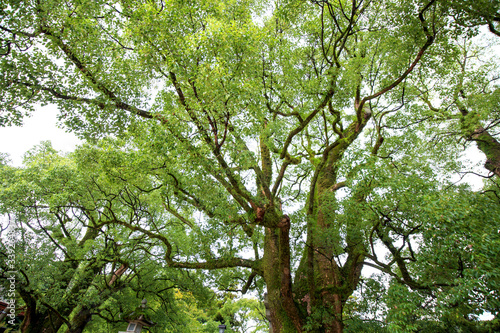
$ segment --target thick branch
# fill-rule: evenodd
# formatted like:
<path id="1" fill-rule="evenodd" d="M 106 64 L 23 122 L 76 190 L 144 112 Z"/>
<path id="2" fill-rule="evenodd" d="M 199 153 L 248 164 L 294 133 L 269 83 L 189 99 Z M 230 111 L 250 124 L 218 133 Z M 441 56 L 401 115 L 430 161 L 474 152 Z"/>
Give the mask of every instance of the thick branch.
<path id="1" fill-rule="evenodd" d="M 175 73 L 169 71 L 169 76 L 178 96 L 180 102 L 189 115 L 200 132 L 203 133 L 203 139 L 212 150 L 214 155 L 232 187 L 232 191 L 230 191 L 228 187 L 225 186 L 228 190 L 233 196 L 237 195 L 251 205 L 254 210 L 256 206 L 250 193 L 242 185 L 231 172 L 231 169 L 224 159 L 217 146 L 207 134 L 201 123 L 195 113 L 188 105 L 184 94 L 175 74 Z M 219 181 L 222 177 L 214 175 Z M 237 201 L 238 198 L 234 197 Z"/>
<path id="2" fill-rule="evenodd" d="M 231 258 L 227 259 L 220 259 L 208 260 L 204 262 L 176 262 L 171 259 L 167 261 L 170 267 L 190 269 L 204 269 L 208 270 L 215 269 L 231 268 L 238 267 L 243 267 L 255 269 L 261 275 L 259 262 L 246 259 L 238 258 Z"/>
<path id="3" fill-rule="evenodd" d="M 362 99 L 358 106 L 356 104 L 358 119 L 360 119 L 364 104 L 368 101 L 378 97 L 388 92 L 397 86 L 413 71 L 415 67 L 419 62 L 426 51 L 434 42 L 434 35 L 430 34 L 427 27 L 426 22 L 423 16 L 424 12 L 437 0 L 431 0 L 419 13 L 419 20 L 420 20 L 427 39 L 425 44 L 421 47 L 417 55 L 412 63 L 402 75 L 392 83 L 388 86 L 382 89 L 376 93 L 366 97 Z"/>
<path id="4" fill-rule="evenodd" d="M 115 104 L 115 106 L 119 109 L 125 110 L 145 118 L 153 118 L 153 116 L 150 112 L 139 109 L 136 107 L 128 104 L 124 102 L 116 96 L 114 92 L 109 89 L 97 79 L 93 73 L 85 66 L 67 44 L 66 44 L 55 34 L 47 27 L 42 27 L 41 30 L 45 35 L 49 36 L 52 41 L 64 52 L 69 59 L 94 86 Z"/>
<path id="5" fill-rule="evenodd" d="M 122 225 L 133 231 L 138 231 L 154 239 L 157 239 L 161 241 L 167 248 L 165 255 L 165 257 L 167 261 L 171 260 L 172 248 L 172 246 L 168 239 L 164 236 L 158 233 L 155 233 L 149 230 L 147 230 L 143 228 L 117 219 L 113 219 L 105 222 L 102 222 L 101 225 L 115 224 Z"/>
<path id="6" fill-rule="evenodd" d="M 302 123 L 296 128 L 290 132 L 284 144 L 283 148 L 281 152 L 280 158 L 283 159 L 286 157 L 288 147 L 291 143 L 295 135 L 301 132 L 311 121 L 327 104 L 335 92 L 332 86 L 329 91 L 325 95 L 323 99 L 320 103 Z"/>

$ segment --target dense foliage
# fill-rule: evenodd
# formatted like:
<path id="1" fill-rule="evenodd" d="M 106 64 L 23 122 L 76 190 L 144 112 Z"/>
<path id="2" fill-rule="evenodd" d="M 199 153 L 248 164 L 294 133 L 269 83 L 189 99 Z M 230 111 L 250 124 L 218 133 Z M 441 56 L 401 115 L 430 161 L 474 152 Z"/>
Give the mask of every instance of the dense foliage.
<path id="1" fill-rule="evenodd" d="M 158 304 L 181 304 L 174 290 L 195 289 L 194 299 L 201 302 L 211 289 L 267 292 L 267 317 L 274 332 L 388 332 L 490 331 L 499 329 L 500 145 L 497 132 L 500 122 L 499 65 L 494 53 L 498 48 L 499 1 L 410 0 L 252 1 L 158 1 L 44 0 L 19 2 L 1 1 L 0 124 L 17 124 L 40 104 L 55 104 L 60 110 L 60 122 L 89 142 L 65 159 L 49 151 L 28 153 L 25 168 L 2 167 L 1 209 L 23 230 L 19 256 L 30 260 L 18 289 L 28 311 L 45 313 L 23 323 L 25 332 L 38 332 L 55 317 L 70 331 L 80 327 L 74 319 L 94 301 L 110 322 L 108 300 L 115 297 L 122 279 L 129 291 L 159 296 Z M 484 183 L 480 191 L 456 183 L 456 176 L 471 171 L 462 158 L 465 147 L 477 147 L 484 158 Z M 43 295 L 25 287 L 33 274 L 34 281 L 51 280 L 60 271 L 62 288 Z M 364 267 L 376 268 L 380 273 L 369 278 L 360 275 Z M 112 280 L 121 266 L 134 271 Z M 48 261 L 55 262 L 45 271 L 35 267 Z M 62 300 L 59 308 L 49 303 L 51 296 Z M 487 322 L 478 318 L 487 311 L 494 317 Z M 173 323 L 187 320 L 179 310 Z M 79 297 L 72 289 L 85 290 Z"/>
<path id="2" fill-rule="evenodd" d="M 119 153 L 82 147 L 69 158 L 62 157 L 46 142 L 25 154 L 25 167 L 20 169 L 4 166 L 0 170 L 4 187 L 0 192 L 2 211 L 9 214 L 11 228 L 1 236 L 16 237 L 16 265 L 20 272 L 17 287 L 20 296 L 18 307 L 23 304 L 25 319 L 23 331 L 56 332 L 65 325 L 70 327 L 65 332 L 81 332 L 92 318 L 89 328 L 92 332 L 117 331 L 124 328 L 124 319 L 138 307 L 144 297 L 149 301 L 148 317 L 159 326 L 159 330 L 182 332 L 188 327 L 189 331 L 212 332 L 218 325 L 215 320 L 232 322 L 236 333 L 255 314 L 236 320 L 239 311 L 256 311 L 257 305 L 241 299 L 239 308 L 232 299 L 222 299 L 205 286 L 201 274 L 167 270 L 165 266 L 157 239 L 115 224 L 113 219 L 119 219 L 130 225 L 156 225 L 158 220 L 172 237 L 176 234 L 174 221 L 166 222 L 161 205 L 155 205 L 158 193 L 135 175 L 133 183 L 123 181 L 125 173 L 118 174 L 107 168 L 119 161 Z M 10 270 L 3 260 L 1 269 L 5 272 Z M 6 248 L 2 245 L 2 252 L 6 254 Z"/>

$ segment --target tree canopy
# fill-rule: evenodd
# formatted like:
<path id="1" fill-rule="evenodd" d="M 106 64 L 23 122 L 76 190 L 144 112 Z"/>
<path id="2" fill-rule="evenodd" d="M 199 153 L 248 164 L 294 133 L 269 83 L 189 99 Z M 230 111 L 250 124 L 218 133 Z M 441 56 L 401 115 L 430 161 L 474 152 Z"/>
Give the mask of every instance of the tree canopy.
<path id="1" fill-rule="evenodd" d="M 188 327 L 189 331 L 212 332 L 216 327 L 216 319 L 232 322 L 235 333 L 256 315 L 235 319 L 239 311 L 256 311 L 256 303 L 221 299 L 208 288 L 200 274 L 166 270 L 157 239 L 115 223 L 114 218 L 128 225 L 155 225 L 160 218 L 162 225 L 158 232 L 167 228 L 170 236 L 177 234 L 175 221 L 164 221 L 161 205 L 155 206 L 157 192 L 135 178 L 133 184 L 123 181 L 124 173 L 117 174 L 99 164 L 116 163 L 117 152 L 108 151 L 111 155 L 86 147 L 79 148 L 70 158 L 59 156 L 47 141 L 26 153 L 24 168 L 1 167 L 0 172 L 4 181 L 0 196 L 2 212 L 8 213 L 12 223 L 18 226 L 15 250 L 17 255 L 16 264 L 19 269 L 17 288 L 20 296 L 19 303 L 23 304 L 25 319 L 20 329 L 24 332 L 57 332 L 63 327 L 67 333 L 82 332 L 92 318 L 91 331 L 96 332 L 123 329 L 127 314 L 132 313 L 144 298 L 149 299 L 149 317 L 163 329 L 179 332 Z M 2 277 L 10 270 L 2 260 Z M 8 252 L 2 243 L 2 253 Z M 187 242 L 186 237 L 177 236 Z M 89 168 L 92 162 L 95 167 Z"/>
<path id="2" fill-rule="evenodd" d="M 63 162 L 80 166 L 75 169 L 47 165 L 42 173 L 29 170 L 51 156 L 42 154 L 34 165 L 27 156 L 27 169 L 9 172 L 23 174 L 7 184 L 1 208 L 29 227 L 34 202 L 46 201 L 47 215 L 40 217 L 38 231 L 58 240 L 49 224 L 62 228 L 61 242 L 74 238 L 67 229 L 80 222 L 74 232 L 102 234 L 104 238 L 95 245 L 121 263 L 137 247 L 155 254 L 153 265 L 176 279 L 190 271 L 204 272 L 205 284 L 246 292 L 251 289 L 267 291 L 267 316 L 273 332 L 307 332 L 380 331 L 399 332 L 459 330 L 485 331 L 498 329 L 500 301 L 498 250 L 500 223 L 500 145 L 497 132 L 500 121 L 499 66 L 497 57 L 500 14 L 498 1 L 413 0 L 245 1 L 162 1 L 40 0 L 1 2 L 0 123 L 5 126 L 19 123 L 41 104 L 56 104 L 62 125 L 89 141 Z M 484 157 L 484 184 L 480 191 L 456 183 L 456 176 L 470 172 L 462 159 L 464 149 L 474 143 Z M 104 260 L 90 251 L 73 270 L 79 275 Z M 70 250 L 60 243 L 61 265 L 72 260 Z M 363 267 L 378 268 L 381 277 L 362 277 Z M 142 264 L 143 256 L 127 258 L 127 266 Z M 495 317 L 486 323 L 477 318 L 487 310 Z M 32 178 L 36 187 L 21 189 Z M 91 251 L 84 243 L 74 250 Z M 78 309 L 69 309 L 67 315 L 72 317 Z M 42 183 L 53 189 L 46 193 Z"/>

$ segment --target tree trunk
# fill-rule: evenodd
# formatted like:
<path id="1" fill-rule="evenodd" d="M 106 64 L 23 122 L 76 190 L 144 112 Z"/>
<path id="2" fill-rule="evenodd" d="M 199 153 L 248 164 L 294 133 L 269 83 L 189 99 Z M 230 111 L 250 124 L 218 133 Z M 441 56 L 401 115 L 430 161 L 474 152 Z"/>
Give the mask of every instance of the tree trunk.
<path id="1" fill-rule="evenodd" d="M 499 177 L 500 177 L 500 143 L 483 128 L 481 127 L 476 129 L 472 135 L 472 139 L 476 142 L 479 149 L 486 155 L 487 159 L 485 164 L 485 168 L 489 170 Z"/>
<path id="2" fill-rule="evenodd" d="M 26 311 L 24 320 L 21 327 L 21 332 L 26 333 L 57 333 L 61 326 L 63 325 L 64 321 L 52 313 L 52 315 L 49 311 L 41 313 L 33 314 Z"/>
<path id="3" fill-rule="evenodd" d="M 367 113 L 364 117 L 364 122 L 360 124 L 354 123 L 345 130 L 345 138 L 336 142 L 328 152 L 323 161 L 317 165 L 317 179 L 311 188 L 308 212 L 308 225 L 306 245 L 295 279 L 295 288 L 296 300 L 304 309 L 306 316 L 314 318 L 309 324 L 317 331 L 329 333 L 342 333 L 344 328 L 343 317 L 343 308 L 347 300 L 357 287 L 361 273 L 364 251 L 363 238 L 355 224 L 359 223 L 354 213 L 347 225 L 340 225 L 337 214 L 337 200 L 334 192 L 341 187 L 337 182 L 338 165 L 341 160 L 346 149 L 356 139 L 371 115 Z M 364 200 L 364 193 L 357 193 L 353 195 L 353 200 Z M 341 254 L 344 259 L 340 261 Z"/>
<path id="4" fill-rule="evenodd" d="M 484 166 L 488 170 L 499 177 L 500 177 L 500 143 L 485 129 L 479 124 L 479 118 L 477 114 L 472 115 L 466 107 L 462 103 L 458 102 L 457 104 L 458 108 L 463 116 L 461 120 L 464 131 L 464 139 L 475 141 L 479 150 L 484 153 L 487 159 Z"/>
<path id="5" fill-rule="evenodd" d="M 268 306 L 270 313 L 269 317 L 273 333 L 298 333 L 302 332 L 303 319 L 299 312 L 293 297 L 290 264 L 289 232 L 290 226 L 290 221 L 288 216 L 284 216 L 277 229 L 270 228 L 266 228 L 265 243 L 265 248 L 263 260 L 263 267 L 264 277 L 267 287 L 267 292 Z"/>
<path id="6" fill-rule="evenodd" d="M 90 308 L 86 307 L 82 307 L 75 315 L 72 319 L 71 322 L 71 328 L 66 329 L 66 333 L 82 333 L 85 327 L 91 319 L 91 312 Z"/>
<path id="7" fill-rule="evenodd" d="M 21 332 L 26 333 L 57 333 L 64 323 L 68 328 L 66 332 L 71 333 L 81 333 L 91 317 L 89 308 L 85 307 L 79 308 L 78 292 L 81 290 L 87 290 L 98 273 L 102 269 L 103 263 L 91 265 L 86 269 L 87 276 L 78 283 L 73 286 L 68 293 L 69 297 L 62 300 L 64 307 L 60 308 L 49 308 L 39 313 L 40 307 L 36 303 L 35 299 L 31 296 L 29 292 L 24 292 L 23 298 L 27 303 L 26 314 L 21 327 Z M 118 271 L 114 273 L 115 277 L 111 283 L 114 283 L 117 278 L 122 275 L 126 268 L 123 264 Z M 71 313 L 77 309 L 78 311 L 70 323 L 66 318 L 70 317 Z M 67 285 L 70 281 L 65 281 Z M 49 307 L 46 303 L 44 306 Z"/>
<path id="8" fill-rule="evenodd" d="M 306 253 L 304 257 L 306 261 L 311 261 L 314 268 L 312 281 L 307 278 L 309 275 L 303 261 L 297 273 L 296 282 L 292 284 L 289 268 L 289 258 L 287 254 L 289 244 L 285 236 L 289 234 L 285 227 L 276 230 L 267 227 L 266 234 L 265 253 L 263 259 L 264 277 L 267 287 L 267 304 L 270 311 L 269 319 L 272 327 L 271 333 L 291 333 L 306 332 L 303 325 L 308 322 L 309 316 L 313 315 L 311 322 L 314 332 L 341 333 L 344 327 L 342 315 L 344 304 L 356 288 L 360 278 L 363 257 L 361 253 L 357 254 L 349 253 L 346 263 L 341 267 L 337 265 L 334 258 L 328 258 L 328 251 L 316 245 L 312 259 L 308 256 L 309 248 L 305 249 Z"/>
<path id="9" fill-rule="evenodd" d="M 25 311 L 25 316 L 19 330 L 24 333 L 56 333 L 63 324 L 65 322 L 54 312 L 47 308 L 42 311 L 41 312 L 36 300 L 31 293 L 23 288 L 19 288 L 18 290 L 22 298 L 26 304 Z"/>

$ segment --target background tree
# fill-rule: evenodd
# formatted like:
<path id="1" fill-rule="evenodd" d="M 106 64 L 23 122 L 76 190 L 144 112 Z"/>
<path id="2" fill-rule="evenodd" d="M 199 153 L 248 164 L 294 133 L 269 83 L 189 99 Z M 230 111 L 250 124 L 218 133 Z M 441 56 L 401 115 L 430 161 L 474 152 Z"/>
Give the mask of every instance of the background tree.
<path id="1" fill-rule="evenodd" d="M 128 220 L 117 212 L 108 222 L 126 227 L 161 242 L 163 259 L 171 268 L 211 270 L 211 276 L 219 276 L 218 268 L 240 268 L 236 275 L 247 274 L 248 280 L 238 288 L 244 290 L 264 281 L 269 298 L 270 318 L 274 332 L 299 332 L 308 331 L 342 332 L 344 325 L 344 307 L 360 281 L 362 266 L 370 261 L 400 282 L 417 289 L 422 286 L 406 263 L 403 251 L 413 251 L 408 242 L 429 217 L 416 213 L 428 205 L 426 200 L 399 207 L 396 199 L 383 196 L 385 192 L 425 198 L 425 191 L 440 191 L 446 182 L 438 175 L 451 171 L 453 165 L 442 159 L 443 150 L 449 159 L 457 152 L 452 145 L 427 146 L 422 139 L 431 127 L 413 127 L 412 111 L 426 94 L 418 90 L 418 83 L 463 75 L 448 70 L 456 61 L 458 40 L 475 30 L 447 29 L 457 2 L 439 1 L 286 1 L 268 5 L 252 1 L 235 2 L 91 1 L 65 2 L 49 0 L 23 3 L 9 2 L 2 9 L 3 56 L 1 62 L 3 124 L 15 123 L 37 102 L 58 104 L 63 122 L 81 136 L 94 140 L 113 133 L 126 141 L 116 147 L 135 156 L 126 162 L 117 155 L 109 159 L 118 176 L 133 184 L 135 177 L 146 180 L 155 191 L 154 202 L 162 205 L 161 224 L 144 224 L 147 220 Z M 390 264 L 379 261 L 371 244 L 375 237 L 392 253 Z M 171 221 L 182 224 L 185 230 L 162 229 Z M 419 176 L 435 181 L 435 187 L 419 182 Z M 405 163 L 413 158 L 425 158 L 424 163 Z M 407 188 L 410 181 L 416 182 L 416 193 Z M 403 240 L 403 249 L 395 248 L 396 238 Z M 492 19 L 482 12 L 478 23 Z M 489 83 L 491 93 L 495 91 L 494 81 Z M 387 219 L 399 221 L 396 228 Z"/>
<path id="2" fill-rule="evenodd" d="M 26 154 L 26 167 L 18 169 L 2 165 L 3 188 L 0 193 L 2 214 L 9 214 L 11 228 L 18 227 L 20 238 L 16 243 L 16 264 L 19 268 L 17 290 L 20 296 L 19 304 L 24 304 L 25 320 L 22 326 L 22 332 L 56 332 L 66 325 L 66 332 L 82 332 L 94 314 L 112 322 L 120 322 L 123 326 L 123 319 L 119 315 L 131 310 L 141 302 L 142 297 L 149 297 L 167 307 L 174 302 L 173 288 L 198 290 L 208 298 L 207 293 L 195 277 L 186 280 L 182 275 L 164 273 L 158 266 L 154 252 L 155 243 L 145 239 L 143 234 L 138 235 L 123 227 L 110 225 L 110 206 L 114 216 L 120 215 L 134 221 L 145 219 L 141 210 L 145 204 L 139 197 L 125 187 L 119 188 L 106 175 L 94 173 L 90 174 L 79 171 L 78 161 L 60 157 L 47 142 Z M 114 311 L 104 306 L 110 302 L 116 306 Z M 148 212 L 150 224 L 154 212 L 151 208 Z M 2 273 L 9 271 L 2 260 Z"/>
<path id="3" fill-rule="evenodd" d="M 172 230 L 167 234 L 174 235 L 173 229 L 182 241 L 183 226 L 163 218 L 163 208 L 157 200 L 158 188 L 147 188 L 152 184 L 130 169 L 124 169 L 124 161 L 135 156 L 114 150 L 103 142 L 100 147 L 81 147 L 69 157 L 62 157 L 46 142 L 26 153 L 24 168 L 14 168 L 4 164 L 1 170 L 3 185 L 0 195 L 1 212 L 9 216 L 11 227 L 17 226 L 20 238 L 16 243 L 16 264 L 19 269 L 17 288 L 20 296 L 18 307 L 24 309 L 26 318 L 22 327 L 22 332 L 82 332 L 92 320 L 89 330 L 94 332 L 124 329 L 125 316 L 135 310 L 143 298 L 149 299 L 150 317 L 157 324 L 151 331 L 167 330 L 174 332 L 190 331 L 212 332 L 221 321 L 230 321 L 233 332 L 244 328 L 256 315 L 256 301 L 223 299 L 218 302 L 222 313 L 218 312 L 215 300 L 217 295 L 202 284 L 206 282 L 196 273 L 173 271 L 164 266 L 158 242 L 141 232 L 133 231 L 119 224 L 140 225 L 150 229 L 160 219 L 162 229 L 154 229 L 158 233 L 166 228 Z M 2 274 L 10 270 L 2 259 Z M 117 173 L 117 167 L 126 172 Z M 6 254 L 2 242 L 2 255 Z"/>

